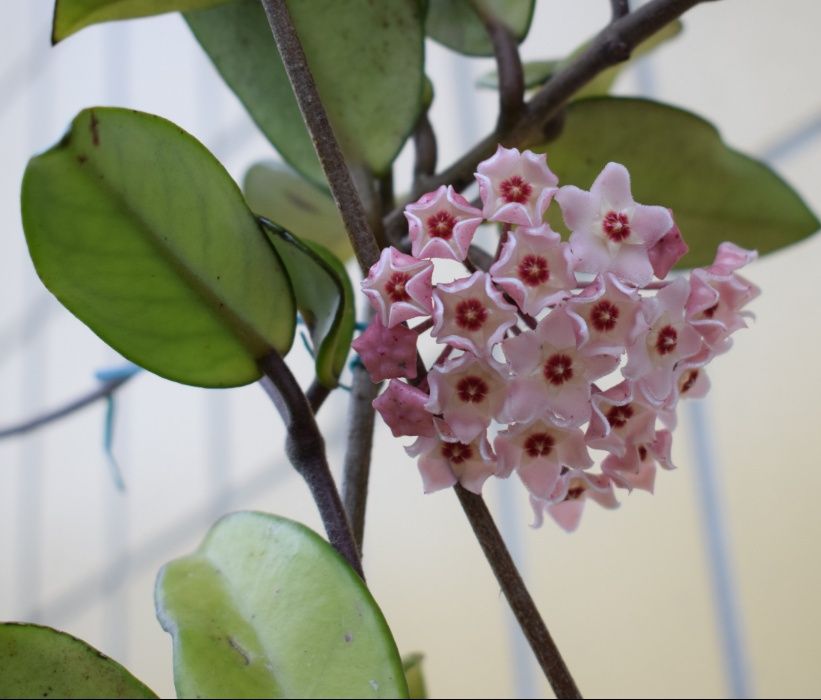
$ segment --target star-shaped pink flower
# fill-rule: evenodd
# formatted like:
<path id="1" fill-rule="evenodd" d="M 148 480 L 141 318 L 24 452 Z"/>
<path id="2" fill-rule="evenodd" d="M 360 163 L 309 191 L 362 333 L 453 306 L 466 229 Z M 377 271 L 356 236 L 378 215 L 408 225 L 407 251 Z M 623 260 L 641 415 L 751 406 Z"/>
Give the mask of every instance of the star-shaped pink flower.
<path id="1" fill-rule="evenodd" d="M 572 532 L 578 528 L 585 502 L 589 498 L 606 508 L 613 509 L 619 506 L 609 477 L 601 474 L 591 474 L 577 470 L 572 470 L 563 474 L 551 499 L 542 499 L 529 495 L 535 518 L 532 527 L 537 528 L 542 526 L 545 511 L 567 532 Z"/>
<path id="2" fill-rule="evenodd" d="M 589 193 L 574 186 L 563 186 L 556 195 L 566 224 L 571 229 L 570 246 L 578 261 L 578 270 L 596 274 L 609 271 L 621 278 L 640 287 L 645 286 L 652 278 L 654 272 L 647 251 L 673 227 L 673 218 L 665 207 L 635 204 L 630 189 L 630 177 L 625 167 L 616 163 L 609 163 L 595 180 Z"/>
<path id="3" fill-rule="evenodd" d="M 751 313 L 742 311 L 743 307 L 760 293 L 759 288 L 734 271 L 756 258 L 755 251 L 747 251 L 729 243 L 724 243 L 719 246 L 715 261 L 710 267 L 694 269 L 691 274 L 691 290 L 686 306 L 687 318 L 702 336 L 710 348 L 716 353 L 726 352 L 732 344 L 730 335 L 739 329 L 746 327 L 746 319 L 751 317 Z"/>
<path id="4" fill-rule="evenodd" d="M 484 432 L 492 420 L 499 412 L 505 400 L 506 377 L 503 373 L 504 368 L 491 358 L 480 360 L 470 353 L 466 353 L 442 366 L 434 366 L 428 374 L 430 397 L 425 409 L 434 414 L 442 414 L 452 433 L 459 441 L 468 443 Z"/>
<path id="5" fill-rule="evenodd" d="M 549 498 L 555 489 L 563 468 L 587 468 L 594 464 L 586 448 L 583 432 L 577 428 L 563 429 L 543 420 L 538 420 L 528 424 L 518 424 L 499 433 L 495 439 L 494 444 L 498 457 L 500 475 L 506 475 L 516 470 L 520 478 L 531 494 L 537 497 L 545 499 Z"/>
<path id="6" fill-rule="evenodd" d="M 629 341 L 629 336 L 634 327 L 640 308 L 640 298 L 637 291 L 621 282 L 615 275 L 608 273 L 596 277 L 594 281 L 575 296 L 570 298 L 567 303 L 568 313 L 577 315 L 584 321 L 587 331 L 585 345 L 589 351 L 617 354 L 623 353 Z"/>
<path id="7" fill-rule="evenodd" d="M 557 190 L 558 178 L 547 167 L 545 154 L 536 154 L 528 149 L 522 153 L 516 148 L 507 149 L 500 145 L 493 156 L 479 164 L 475 176 L 479 185 L 484 217 L 488 220 L 526 226 L 541 226 L 544 213 Z"/>
<path id="8" fill-rule="evenodd" d="M 509 233 L 498 260 L 490 268 L 489 273 L 496 284 L 507 292 L 525 313 L 535 316 L 549 306 L 569 296 L 576 282 L 573 272 L 573 257 L 567 243 L 561 242 L 560 236 L 546 224 L 538 227 L 520 227 Z"/>
<path id="9" fill-rule="evenodd" d="M 419 389 L 397 379 L 392 379 L 389 383 L 387 389 L 373 401 L 373 406 L 380 414 L 393 433 L 394 437 L 407 436 L 418 436 L 433 437 L 437 435 L 433 422 L 433 416 L 424 408 L 429 396 Z"/>
<path id="10" fill-rule="evenodd" d="M 672 435 L 669 430 L 661 430 L 654 433 L 652 440 L 644 444 L 629 443 L 623 456 L 609 455 L 602 464 L 602 473 L 610 478 L 616 486 L 630 490 L 637 489 L 653 492 L 657 463 L 666 469 L 674 469 L 671 459 Z"/>
<path id="11" fill-rule="evenodd" d="M 563 426 L 579 426 L 590 418 L 590 394 L 592 381 L 612 372 L 618 365 L 619 357 L 606 354 L 591 354 L 579 345 L 585 330 L 581 320 L 568 314 L 564 308 L 554 310 L 540 322 L 536 330 L 507 339 L 503 344 L 503 349 L 514 376 L 509 385 L 507 400 L 502 413 L 506 420 L 527 423 L 550 413 L 552 420 Z"/>
<path id="12" fill-rule="evenodd" d="M 698 353 L 702 347 L 701 335 L 684 318 L 684 305 L 689 295 L 690 287 L 688 279 L 681 277 L 659 291 L 655 297 L 642 299 L 642 313 L 638 319 L 633 341 L 628 348 L 628 361 L 622 372 L 625 377 L 633 381 L 635 385 L 650 402 L 657 406 L 664 404 L 674 390 L 674 372 L 678 363 Z"/>
<path id="13" fill-rule="evenodd" d="M 439 284 L 433 295 L 433 315 L 434 323 L 431 333 L 438 342 L 471 352 L 478 356 L 489 356 L 493 346 L 501 340 L 508 328 L 515 325 L 517 319 L 515 307 L 505 301 L 501 292 L 496 289 L 487 273 L 477 271 L 469 277 L 460 279 L 448 284 Z"/>
<path id="14" fill-rule="evenodd" d="M 479 495 L 485 481 L 496 473 L 496 459 L 484 434 L 470 443 L 450 442 L 437 438 L 421 437 L 405 450 L 411 457 L 418 457 L 418 467 L 423 480 L 424 493 L 429 493 L 452 486 L 458 482 L 466 489 Z"/>
<path id="15" fill-rule="evenodd" d="M 418 336 L 416 332 L 400 324 L 389 329 L 384 326 L 378 315 L 372 321 L 364 332 L 351 343 L 351 347 L 358 353 L 373 382 L 377 383 L 386 379 L 404 377 L 412 379 L 417 376 L 417 346 Z"/>
<path id="16" fill-rule="evenodd" d="M 362 281 L 362 289 L 379 316 L 384 326 L 391 328 L 411 318 L 430 315 L 432 311 L 432 282 L 433 264 L 428 260 L 420 260 L 390 247 L 382 250 L 379 261 L 370 268 L 367 278 Z"/>
<path id="17" fill-rule="evenodd" d="M 417 202 L 406 206 L 405 215 L 408 222 L 413 256 L 420 258 L 450 258 L 461 261 L 465 259 L 476 229 L 482 223 L 482 212 L 473 206 L 450 186 L 441 185 L 436 191 L 425 194 Z"/>

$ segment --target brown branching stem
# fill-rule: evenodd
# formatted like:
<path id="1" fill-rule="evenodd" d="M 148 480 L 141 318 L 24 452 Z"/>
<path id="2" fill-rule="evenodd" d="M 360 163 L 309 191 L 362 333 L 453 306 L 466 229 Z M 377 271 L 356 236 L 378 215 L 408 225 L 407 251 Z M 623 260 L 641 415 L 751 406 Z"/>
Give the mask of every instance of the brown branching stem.
<path id="1" fill-rule="evenodd" d="M 578 698 L 582 697 L 565 663 L 519 573 L 482 497 L 468 491 L 457 483 L 454 490 L 500 586 L 513 612 L 557 698 Z"/>
<path id="2" fill-rule="evenodd" d="M 543 129 L 574 94 L 605 69 L 628 59 L 633 49 L 641 42 L 697 4 L 713 0 L 652 0 L 639 8 L 612 21 L 592 40 L 589 47 L 563 69 L 556 73 L 525 105 L 520 117 L 504 129 L 497 128 L 453 164 L 435 176 L 423 180 L 420 184 L 420 192 L 431 191 L 443 184 L 450 184 L 460 191 L 469 185 L 478 163 L 492 155 L 499 143 L 512 147 L 526 148 L 537 145 L 544 140 Z M 405 222 L 401 205 L 385 218 L 386 235 L 389 240 L 402 240 Z"/>
<path id="3" fill-rule="evenodd" d="M 352 246 L 363 274 L 367 274 L 368 269 L 379 258 L 379 246 L 368 224 L 368 218 L 321 100 L 285 1 L 281 0 L 262 0 L 269 24 L 298 104 L 343 221 Z"/>
<path id="4" fill-rule="evenodd" d="M 275 350 L 257 363 L 264 375 L 261 384 L 277 408 L 286 428 L 286 453 L 290 462 L 306 482 L 316 503 L 330 543 L 338 550 L 356 572 L 364 579 L 358 548 L 355 541 L 341 500 L 327 462 L 324 441 L 306 397 L 284 360 Z"/>
<path id="5" fill-rule="evenodd" d="M 343 502 L 350 521 L 354 537 L 361 553 L 362 550 L 373 438 L 375 423 L 375 414 L 372 403 L 378 394 L 381 384 L 374 384 L 364 366 L 356 365 L 353 370 L 353 375 L 349 409 L 349 419 L 347 443 L 343 475 Z"/>
<path id="6" fill-rule="evenodd" d="M 518 120 L 524 108 L 524 98 L 525 84 L 523 68 L 516 38 L 508 26 L 498 17 L 491 13 L 482 5 L 474 0 L 471 4 L 483 23 L 493 46 L 498 75 L 499 113 L 496 130 L 504 131 Z"/>

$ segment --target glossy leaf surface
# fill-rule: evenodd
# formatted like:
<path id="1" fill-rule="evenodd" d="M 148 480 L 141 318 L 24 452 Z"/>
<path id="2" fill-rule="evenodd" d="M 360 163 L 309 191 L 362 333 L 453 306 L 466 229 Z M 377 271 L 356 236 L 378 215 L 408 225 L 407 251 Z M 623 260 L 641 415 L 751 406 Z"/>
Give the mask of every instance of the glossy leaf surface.
<path id="1" fill-rule="evenodd" d="M 289 2 L 289 9 L 336 136 L 348 160 L 380 174 L 385 173 L 415 125 L 421 106 L 423 83 L 423 44 L 422 5 L 416 0 L 384 0 L 377 3 L 365 0 Z M 194 34 L 229 86 L 233 89 L 261 130 L 291 166 L 319 185 L 325 181 L 275 45 L 261 3 L 255 0 L 239 0 L 205 11 L 186 13 L 185 17 Z"/>
<path id="2" fill-rule="evenodd" d="M 255 362 L 273 349 L 284 355 L 291 345 L 295 322 L 295 308 L 290 284 L 280 263 L 229 175 L 203 146 L 179 127 L 159 117 L 123 109 L 99 108 L 81 111 L 60 144 L 31 160 L 24 176 L 22 192 L 23 223 L 32 259 L 43 282 L 71 312 L 128 359 L 166 378 L 189 384 L 218 387 L 246 384 L 261 376 Z"/>
<path id="3" fill-rule="evenodd" d="M 81 640 L 55 629 L 32 624 L 0 623 L 0 698 L 156 698 L 154 693 L 119 664 Z"/>
<path id="4" fill-rule="evenodd" d="M 408 697 L 401 661 L 386 622 L 366 587 L 339 554 L 315 533 L 294 521 L 260 513 L 245 512 L 229 515 L 216 523 L 197 552 L 165 565 L 158 578 L 156 592 L 157 613 L 164 628 L 173 636 L 175 683 L 179 697 L 360 698 Z"/>

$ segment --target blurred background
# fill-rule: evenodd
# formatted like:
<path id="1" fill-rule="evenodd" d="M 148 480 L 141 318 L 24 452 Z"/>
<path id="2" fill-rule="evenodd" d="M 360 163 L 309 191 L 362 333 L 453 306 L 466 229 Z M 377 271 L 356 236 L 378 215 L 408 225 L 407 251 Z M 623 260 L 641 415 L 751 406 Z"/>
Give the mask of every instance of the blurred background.
<path id="1" fill-rule="evenodd" d="M 582 691 L 589 697 L 817 696 L 821 690 L 821 523 L 818 433 L 821 236 L 756 262 L 744 273 L 763 289 L 752 330 L 737 333 L 734 350 L 711 364 L 712 392 L 698 408 L 683 409 L 673 452 L 679 470 L 658 475 L 655 496 L 634 492 L 615 513 L 589 506 L 578 532 L 568 536 L 551 523 L 532 531 L 525 492 L 518 480 L 489 484 L 485 491 L 532 592 Z M 104 402 L 29 436 L 0 441 L 0 619 L 38 622 L 66 630 L 114 657 L 162 696 L 173 696 L 171 644 L 153 614 L 153 583 L 160 565 L 195 548 L 215 519 L 235 509 L 262 509 L 322 528 L 306 488 L 282 458 L 283 432 L 277 415 L 258 385 L 223 392 L 189 388 L 143 373 L 117 394 L 114 450 L 128 488 L 116 490 L 104 450 Z M 122 360 L 49 296 L 32 269 L 19 220 L 19 185 L 28 157 L 56 143 L 78 110 L 91 105 L 121 105 L 162 115 L 187 129 L 216 154 L 238 181 L 252 163 L 275 155 L 222 82 L 178 15 L 92 27 L 51 49 L 49 39 L 52 0 L 0 5 L 0 428 L 60 404 L 95 387 L 94 371 L 121 365 Z M 363 559 L 371 586 L 403 652 L 424 652 L 429 689 L 433 697 L 550 697 L 452 493 L 423 496 L 416 468 L 383 425 L 378 425 Z M 819 213 L 821 206 L 820 4 L 812 0 L 705 3 L 686 15 L 684 33 L 622 76 L 617 93 L 649 96 L 695 111 L 714 122 L 730 145 L 768 161 Z M 490 60 L 467 59 L 429 42 L 427 71 L 437 88 L 432 113 L 444 166 L 491 129 L 496 117 L 496 93 L 475 91 L 475 78 L 493 66 Z M 532 30 L 522 49 L 525 59 L 562 57 L 608 21 L 607 0 L 539 0 Z M 333 466 L 342 464 L 347 394 L 337 390 L 319 414 Z M 306 382 L 312 362 L 299 342 L 287 359 Z M 407 151 L 397 164 L 398 192 L 408 185 L 411 160 Z"/>

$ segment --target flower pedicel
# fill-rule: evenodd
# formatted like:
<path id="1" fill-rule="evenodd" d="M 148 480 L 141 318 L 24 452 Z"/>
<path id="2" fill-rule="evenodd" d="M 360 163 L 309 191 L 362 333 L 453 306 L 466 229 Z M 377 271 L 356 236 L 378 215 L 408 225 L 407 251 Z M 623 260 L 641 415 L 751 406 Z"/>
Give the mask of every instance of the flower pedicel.
<path id="1" fill-rule="evenodd" d="M 720 244 L 713 264 L 667 281 L 669 270 L 688 250 L 668 208 L 636 204 L 631 194 L 629 174 L 621 164 L 608 163 L 587 192 L 571 185 L 560 188 L 543 155 L 501 147 L 476 169 L 483 209 L 476 209 L 450 187 L 441 187 L 406 207 L 413 256 L 388 247 L 361 285 L 378 315 L 354 345 L 374 381 L 391 380 L 373 404 L 395 435 L 417 437 L 406 451 L 417 458 L 426 493 L 459 484 L 478 494 L 487 478 L 517 475 L 528 491 L 538 526 L 546 512 L 566 530 L 576 529 L 587 498 L 611 509 L 618 505 L 614 489 L 652 491 L 657 466 L 673 469 L 670 454 L 678 400 L 703 396 L 710 387 L 703 367 L 716 355 L 729 350 L 732 332 L 747 325 L 744 307 L 760 290 L 736 272 L 757 256 L 730 243 Z M 433 286 L 431 257 L 464 260 L 477 227 L 486 220 L 504 226 L 496 258 L 489 269 Z M 444 351 L 425 376 L 417 376 L 415 328 L 430 331 Z M 554 199 L 572 235 L 566 243 L 542 219 Z M 607 452 L 597 472 L 589 448 Z"/>

